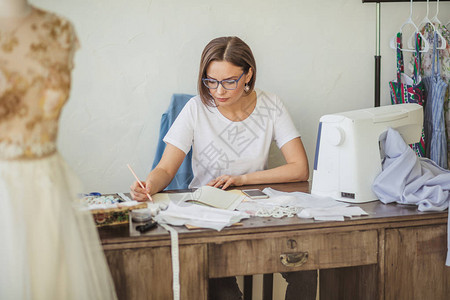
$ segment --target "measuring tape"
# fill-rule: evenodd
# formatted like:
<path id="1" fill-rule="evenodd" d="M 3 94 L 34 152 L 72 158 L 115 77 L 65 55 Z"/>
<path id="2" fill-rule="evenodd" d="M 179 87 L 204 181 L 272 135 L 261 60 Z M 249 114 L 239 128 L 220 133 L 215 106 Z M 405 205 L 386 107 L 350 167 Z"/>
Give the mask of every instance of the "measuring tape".
<path id="1" fill-rule="evenodd" d="M 172 261 L 173 283 L 173 300 L 180 300 L 180 294 L 179 271 L 179 251 L 178 238 L 178 234 L 176 230 L 170 226 L 166 224 L 158 223 L 160 225 L 170 233 L 171 239 L 171 255 Z M 118 193 L 119 196 L 126 201 L 133 201 L 123 193 Z M 154 207 L 151 207 L 151 213 L 154 217 L 159 211 L 159 209 L 156 212 Z M 161 204 L 159 208 L 161 208 L 163 210 L 167 209 L 167 205 L 161 207 Z"/>
<path id="2" fill-rule="evenodd" d="M 179 271 L 179 251 L 178 238 L 178 234 L 176 230 L 170 226 L 166 224 L 159 223 L 162 227 L 168 231 L 169 231 L 171 238 L 171 248 L 173 280 L 173 299 L 175 300 L 179 300 L 180 298 L 180 294 Z"/>

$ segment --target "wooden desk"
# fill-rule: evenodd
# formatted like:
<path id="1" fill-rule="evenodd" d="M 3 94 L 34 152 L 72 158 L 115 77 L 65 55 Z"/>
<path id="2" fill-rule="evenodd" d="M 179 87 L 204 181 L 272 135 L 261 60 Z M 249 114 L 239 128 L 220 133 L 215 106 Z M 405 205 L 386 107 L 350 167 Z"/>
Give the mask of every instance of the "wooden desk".
<path id="1" fill-rule="evenodd" d="M 447 247 L 447 212 L 419 212 L 415 206 L 385 205 L 377 201 L 359 205 L 371 215 L 349 219 L 343 222 L 320 222 L 296 217 L 279 219 L 269 218 L 251 218 L 243 221 L 243 226 L 227 228 L 220 232 L 205 229 L 189 230 L 183 227 L 176 227 L 179 234 L 181 299 L 207 299 L 208 278 L 265 273 L 320 269 L 320 299 L 425 299 L 429 300 L 448 299 L 450 292 L 450 268 L 445 266 Z M 142 235 L 131 229 L 131 225 L 100 228 L 100 235 L 120 299 L 172 299 L 172 276 L 169 234 L 161 227 Z M 303 265 L 295 267 L 287 267 L 280 262 L 280 254 L 307 252 L 309 257 Z M 284 191 L 309 191 L 309 184 L 305 183 L 271 184 L 273 188 Z"/>

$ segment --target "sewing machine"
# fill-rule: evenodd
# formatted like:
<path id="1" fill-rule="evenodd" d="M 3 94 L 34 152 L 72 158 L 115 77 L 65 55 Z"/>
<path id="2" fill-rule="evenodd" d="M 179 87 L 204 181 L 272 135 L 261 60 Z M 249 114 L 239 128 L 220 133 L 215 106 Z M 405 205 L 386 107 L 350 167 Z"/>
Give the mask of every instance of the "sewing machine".
<path id="1" fill-rule="evenodd" d="M 381 171 L 381 161 L 379 141 L 380 136 L 390 127 L 398 131 L 406 142 L 410 144 L 418 142 L 421 136 L 423 121 L 423 111 L 421 106 L 417 104 L 398 104 L 327 115 L 322 116 L 320 120 L 316 148 L 312 187 L 311 193 L 320 196 L 328 196 L 341 201 L 356 203 L 369 202 L 377 199 L 371 188 L 375 178 Z"/>

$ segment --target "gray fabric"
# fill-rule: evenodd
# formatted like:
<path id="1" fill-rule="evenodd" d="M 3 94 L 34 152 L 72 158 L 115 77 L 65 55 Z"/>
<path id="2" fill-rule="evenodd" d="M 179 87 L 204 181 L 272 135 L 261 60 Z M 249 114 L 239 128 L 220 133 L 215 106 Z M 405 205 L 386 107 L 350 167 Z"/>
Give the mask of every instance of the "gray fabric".
<path id="1" fill-rule="evenodd" d="M 450 195 L 450 171 L 439 167 L 436 163 L 429 159 L 425 158 L 418 158 L 414 152 L 404 141 L 399 133 L 390 127 L 386 134 L 380 139 L 382 154 L 384 157 L 382 164 L 382 172 L 374 179 L 372 189 L 382 203 L 389 203 L 394 202 L 405 204 L 417 205 L 419 211 L 443 211 L 449 207 Z M 446 265 L 450 267 L 450 252 L 448 250 Z M 448 249 L 450 250 L 450 228 L 448 228 Z"/>

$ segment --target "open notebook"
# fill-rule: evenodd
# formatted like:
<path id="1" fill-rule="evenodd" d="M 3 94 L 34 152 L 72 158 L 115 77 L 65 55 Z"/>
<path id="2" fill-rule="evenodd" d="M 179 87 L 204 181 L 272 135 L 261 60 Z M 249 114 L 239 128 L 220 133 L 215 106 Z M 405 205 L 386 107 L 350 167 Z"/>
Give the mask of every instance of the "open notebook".
<path id="1" fill-rule="evenodd" d="M 226 191 L 216 188 L 209 186 L 202 186 L 193 192 L 187 193 L 158 193 L 152 196 L 155 203 L 167 203 L 171 201 L 179 205 L 183 202 L 199 204 L 222 209 L 231 210 L 235 210 L 238 205 L 242 202 L 245 197 L 240 191 L 234 190 L 230 191 Z"/>

